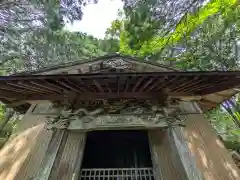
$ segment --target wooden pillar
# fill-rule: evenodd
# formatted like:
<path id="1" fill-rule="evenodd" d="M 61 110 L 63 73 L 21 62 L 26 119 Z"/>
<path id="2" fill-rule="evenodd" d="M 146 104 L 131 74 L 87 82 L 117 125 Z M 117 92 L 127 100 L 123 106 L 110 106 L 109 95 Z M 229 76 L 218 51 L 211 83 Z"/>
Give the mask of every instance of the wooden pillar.
<path id="1" fill-rule="evenodd" d="M 57 154 L 49 177 L 48 180 L 67 180 L 65 179 L 77 180 L 78 178 L 81 164 L 84 151 L 85 143 L 85 139 L 86 133 L 82 133 L 69 131 L 65 131 L 61 144 L 57 152 Z"/>
<path id="2" fill-rule="evenodd" d="M 74 180 L 78 179 L 78 175 L 80 168 L 83 153 L 85 144 L 85 133 L 75 132 L 64 130 L 50 130 L 46 129 L 45 124 L 46 119 L 45 115 L 37 115 L 31 114 L 36 105 L 32 105 L 28 111 L 19 123 L 12 136 L 0 151 L 0 180 L 50 180 L 55 179 L 64 180 L 69 179 Z M 48 108 L 48 105 L 44 105 L 44 108 Z"/>
<path id="3" fill-rule="evenodd" d="M 66 136 L 66 131 L 64 130 L 55 130 L 55 131 L 50 142 L 48 147 L 44 158 L 39 169 L 38 175 L 33 179 L 40 180 L 48 180 L 53 166 L 59 150 L 60 148 L 60 146 L 64 140 Z"/>
<path id="4" fill-rule="evenodd" d="M 46 150 L 52 137 L 52 131 L 46 130 L 45 126 L 44 128 L 46 117 L 43 115 L 32 115 L 31 112 L 35 106 L 33 104 L 31 107 L 18 124 L 17 128 L 14 131 L 11 137 L 0 151 L 0 180 L 31 180 L 35 177 L 39 170 L 39 168 L 44 157 L 46 152 Z"/>
<path id="5" fill-rule="evenodd" d="M 206 119 L 199 108 L 196 103 L 186 103 L 180 107 L 190 113 L 197 113 L 184 116 L 186 127 L 175 127 L 164 130 L 149 131 L 150 144 L 152 151 L 152 158 L 157 179 L 164 180 L 170 180 L 174 179 L 181 180 L 236 180 L 240 179 L 240 173 L 239 169 L 233 161 L 229 151 L 224 146 L 208 119 Z"/>
<path id="6" fill-rule="evenodd" d="M 229 152 L 218 137 L 218 135 L 210 123 L 210 121 L 206 118 L 197 104 L 198 103 L 192 103 L 188 102 L 181 105 L 181 108 L 193 113 L 198 113 L 196 114 L 190 114 L 185 116 L 186 121 L 185 122 L 186 127 L 178 127 L 175 131 L 175 135 L 180 139 L 178 140 L 182 143 L 186 142 L 188 149 L 188 151 L 191 155 L 196 161 L 196 165 L 198 169 L 201 173 L 203 180 L 236 180 L 240 179 L 240 173 L 239 169 L 234 162 Z M 184 157 L 183 160 L 187 160 Z"/>
<path id="7" fill-rule="evenodd" d="M 204 180 L 236 180 L 240 179 L 240 172 L 238 168 L 235 163 L 234 163 L 229 151 L 226 149 L 220 139 L 218 138 L 217 133 L 213 128 L 208 120 L 204 116 L 203 114 L 193 114 L 186 116 L 186 127 L 180 128 L 178 134 L 181 133 L 184 140 L 186 142 L 191 153 L 195 158 L 198 169 L 200 170 Z"/>
<path id="8" fill-rule="evenodd" d="M 182 132 L 182 128 L 180 127 L 175 127 L 171 129 L 172 139 L 176 148 L 176 150 L 180 158 L 180 160 L 183 166 L 184 171 L 185 171 L 188 178 L 190 180 L 194 179 L 195 180 L 203 180 L 203 177 L 201 173 L 196 164 L 196 160 L 194 156 L 191 153 Z"/>
<path id="9" fill-rule="evenodd" d="M 160 130 L 150 130 L 149 133 L 149 140 L 151 149 L 153 166 L 155 174 L 155 178 L 158 180 L 186 180 L 188 179 L 182 163 L 177 150 L 171 130 L 167 129 L 162 130 L 158 129 Z"/>

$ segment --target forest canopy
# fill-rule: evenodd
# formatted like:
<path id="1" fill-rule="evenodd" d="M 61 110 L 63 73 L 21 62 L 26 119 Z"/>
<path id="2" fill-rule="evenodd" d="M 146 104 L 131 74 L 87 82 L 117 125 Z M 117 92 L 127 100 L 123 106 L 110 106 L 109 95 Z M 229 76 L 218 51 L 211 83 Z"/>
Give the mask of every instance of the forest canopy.
<path id="1" fill-rule="evenodd" d="M 240 56 L 239 52 L 240 44 L 239 40 L 240 36 L 240 8 L 238 0 L 127 0 L 123 0 L 123 8 L 119 10 L 118 18 L 113 21 L 106 31 L 104 39 L 99 39 L 88 34 L 80 32 L 71 32 L 65 29 L 65 24 L 80 20 L 84 17 L 84 7 L 102 0 L 62 0 L 58 1 L 32 0 L 28 1 L 24 0 L 17 1 L 13 0 L 0 0 L 0 71 L 1 75 L 8 75 L 13 73 L 38 69 L 67 62 L 78 61 L 90 57 L 94 57 L 115 52 L 119 52 L 122 54 L 140 57 L 146 61 L 153 61 L 187 71 L 210 70 L 239 70 L 240 62 Z M 220 135 L 224 140 L 229 148 L 240 149 L 240 96 L 236 95 L 231 99 L 207 114 L 213 125 Z M 10 125 L 6 126 L 0 134 L 0 143 L 5 141 L 9 136 L 19 117 L 16 113 L 9 110 L 1 103 L 0 110 L 0 124 L 4 124 L 6 117 L 13 117 Z"/>

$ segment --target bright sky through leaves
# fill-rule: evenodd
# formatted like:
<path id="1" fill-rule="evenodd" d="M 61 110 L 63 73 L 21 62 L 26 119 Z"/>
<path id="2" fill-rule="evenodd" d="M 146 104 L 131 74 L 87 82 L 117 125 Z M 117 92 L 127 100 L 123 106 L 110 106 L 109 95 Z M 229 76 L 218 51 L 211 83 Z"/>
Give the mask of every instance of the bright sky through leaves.
<path id="1" fill-rule="evenodd" d="M 107 28 L 111 26 L 111 22 L 118 18 L 117 17 L 118 10 L 123 8 L 123 4 L 121 0 L 101 0 L 96 4 L 91 4 L 86 6 L 83 10 L 83 19 L 80 21 L 74 21 L 73 24 L 67 24 L 65 28 L 71 31 L 80 31 L 88 34 L 98 38 L 104 38 L 105 32 Z"/>

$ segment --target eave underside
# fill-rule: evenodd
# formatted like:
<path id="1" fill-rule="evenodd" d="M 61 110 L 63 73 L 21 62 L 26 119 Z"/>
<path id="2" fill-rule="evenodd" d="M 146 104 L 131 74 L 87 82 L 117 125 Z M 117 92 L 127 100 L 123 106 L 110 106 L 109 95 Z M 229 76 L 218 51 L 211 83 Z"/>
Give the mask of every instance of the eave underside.
<path id="1" fill-rule="evenodd" d="M 40 100 L 59 101 L 64 101 L 68 102 L 75 101 L 83 102 L 100 100 L 127 99 L 135 99 L 144 100 L 163 101 L 170 98 L 185 100 L 192 100 L 197 101 L 207 109 L 215 107 L 221 102 L 229 98 L 237 92 L 232 89 L 240 85 L 240 72 L 159 72 L 137 73 L 126 73 L 108 72 L 107 73 L 77 74 L 38 75 L 16 76 L 0 77 L 0 97 L 3 102 L 13 106 L 16 106 L 24 104 L 28 102 Z"/>

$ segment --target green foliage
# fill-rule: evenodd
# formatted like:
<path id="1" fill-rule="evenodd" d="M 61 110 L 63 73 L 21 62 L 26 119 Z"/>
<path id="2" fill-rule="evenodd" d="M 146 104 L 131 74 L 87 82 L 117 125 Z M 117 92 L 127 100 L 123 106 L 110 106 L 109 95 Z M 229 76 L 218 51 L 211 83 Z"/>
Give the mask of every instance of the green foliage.
<path id="1" fill-rule="evenodd" d="M 165 21 L 171 24 L 175 21 L 167 16 L 164 18 L 157 18 L 153 9 L 162 6 L 155 1 L 150 1 L 147 6 L 145 0 L 138 1 L 132 6 L 125 7 L 125 18 L 120 20 L 117 27 L 114 22 L 111 27 L 115 35 L 119 35 L 120 52 L 136 56 L 142 56 L 152 60 L 156 60 L 161 63 L 171 65 L 179 69 L 188 70 L 239 70 L 240 55 L 238 51 L 239 47 L 239 24 L 240 8 L 236 0 L 212 0 L 205 4 L 198 5 L 197 10 L 190 10 L 183 14 L 182 17 L 171 26 L 166 26 Z M 235 142 L 235 148 L 239 147 L 240 139 L 240 133 L 239 129 L 240 119 L 240 102 L 239 97 L 233 100 L 234 104 L 230 107 L 226 107 L 224 110 L 219 108 L 209 113 L 208 116 L 214 126 L 229 147 L 233 148 Z M 163 2 L 163 7 L 166 7 L 167 2 Z M 168 3 L 174 2 L 169 0 Z"/>
<path id="2" fill-rule="evenodd" d="M 139 53 L 137 52 L 141 52 L 142 46 L 156 35 L 161 25 L 161 21 L 157 20 L 159 19 L 154 18 L 155 11 L 154 6 L 156 6 L 158 1 L 154 0 L 150 1 L 146 1 L 142 0 L 144 1 L 137 1 L 135 5 L 136 6 L 127 6 L 124 8 L 125 12 L 125 19 L 116 27 L 123 30 L 120 31 L 120 52 L 124 53 L 125 54 L 130 54 L 135 55 Z M 119 26 L 121 25 L 122 27 Z"/>
<path id="3" fill-rule="evenodd" d="M 183 70 L 239 70 L 240 62 L 239 45 L 240 31 L 240 8 L 237 0 L 210 0 L 207 4 L 205 0 L 164 0 L 160 1 L 156 0 L 124 0 L 124 6 L 123 10 L 119 16 L 106 31 L 106 35 L 104 39 L 98 39 L 83 33 L 74 33 L 64 30 L 64 24 L 63 17 L 69 21 L 82 18 L 82 13 L 81 8 L 91 2 L 90 0 L 74 1 L 64 1 L 64 6 L 60 5 L 59 1 L 50 1 L 32 0 L 15 3 L 8 3 L 0 4 L 0 14 L 6 14 L 6 16 L 0 15 L 1 19 L 0 36 L 0 74 L 4 75 L 22 71 L 39 69 L 40 68 L 78 60 L 94 56 L 98 56 L 114 52 L 120 52 L 124 54 L 143 57 L 148 60 L 154 60 L 162 64 L 167 64 Z M 238 124 L 240 120 L 240 100 L 238 95 L 237 97 L 230 101 L 231 106 L 226 106 L 225 109 L 218 108 L 207 114 L 211 122 L 224 140 L 228 147 L 235 148 L 239 147 L 236 142 L 240 142 L 240 137 Z M 8 124 L 4 131 L 0 136 L 0 141 L 4 142 L 12 131 L 13 124 Z M 0 105 L 0 122 L 5 111 L 4 107 Z"/>
<path id="4" fill-rule="evenodd" d="M 8 123 L 0 133 L 0 149 L 8 139 L 10 136 L 14 127 L 14 125 L 13 121 L 12 121 Z M 5 116 L 5 106 L 2 104 L 0 104 L 0 124 L 2 124 L 4 120 Z"/>
<path id="5" fill-rule="evenodd" d="M 0 1 L 0 17 L 1 21 L 0 34 L 0 71 L 1 75 L 6 75 L 22 71 L 36 70 L 40 68 L 67 62 L 75 61 L 89 57 L 103 55 L 110 52 L 117 51 L 118 47 L 118 43 L 114 40 L 111 39 L 99 40 L 91 36 L 81 33 L 74 33 L 68 32 L 63 29 L 64 25 L 63 17 L 64 17 L 71 21 L 75 19 L 81 19 L 82 15 L 81 8 L 87 4 L 90 0 L 76 1 L 65 1 L 61 3 L 68 3 L 63 6 L 60 5 L 59 1 L 49 1 L 34 0 L 30 1 L 10 2 Z M 13 117 L 0 132 L 0 148 L 5 143 L 11 134 L 19 118 L 16 112 Z M 5 124 L 6 117 L 12 118 L 12 113 L 8 116 L 4 105 L 0 104 L 0 125 Z"/>
<path id="6" fill-rule="evenodd" d="M 196 27 L 200 25 L 209 17 L 219 12 L 225 14 L 236 4 L 237 0 L 215 0 L 211 1 L 205 6 L 201 8 L 200 9 L 197 13 L 193 14 L 189 13 L 186 14 L 177 25 L 174 31 L 175 32 L 170 33 L 163 37 L 155 37 L 146 42 L 139 51 L 140 55 L 144 55 L 161 50 L 170 42 L 174 44 L 178 42 L 184 37 L 184 38 L 189 37 L 191 33 Z"/>
<path id="7" fill-rule="evenodd" d="M 63 31 L 64 19 L 71 21 L 75 19 L 81 19 L 82 15 L 81 8 L 90 2 L 92 0 L 72 1 L 66 0 L 61 2 L 57 1 L 52 1 L 33 0 L 29 1 L 23 1 L 16 3 L 13 2 L 0 4 L 1 23 L 0 34 L 0 63 L 3 73 L 8 74 L 26 70 L 32 70 L 51 65 L 81 59 L 85 56 L 91 56 L 104 54 L 98 46 L 97 40 L 92 37 L 79 33 L 80 34 Z M 84 47 L 86 43 L 88 46 Z"/>
<path id="8" fill-rule="evenodd" d="M 121 31 L 120 38 L 120 50 L 122 53 L 135 55 L 142 56 L 148 56 L 165 50 L 170 45 L 172 46 L 178 44 L 181 40 L 190 38 L 191 34 L 201 25 L 212 16 L 216 14 L 229 18 L 232 11 L 237 5 L 237 0 L 213 0 L 203 6 L 197 11 L 193 13 L 191 12 L 187 13 L 180 19 L 178 23 L 174 25 L 176 27 L 173 29 L 169 28 L 169 29 L 166 33 L 162 33 L 165 26 L 163 22 L 166 20 L 157 18 L 154 16 L 156 12 L 154 11 L 158 5 L 158 1 L 152 1 L 147 3 L 143 0 L 137 2 L 133 10 L 131 7 L 127 7 L 125 11 L 126 17 L 122 24 L 124 31 Z M 232 14 L 232 17 L 236 17 L 236 16 Z"/>
<path id="9" fill-rule="evenodd" d="M 119 39 L 120 35 L 122 31 L 123 23 L 123 21 L 119 19 L 114 20 L 111 24 L 111 27 L 110 27 L 107 29 L 105 34 L 106 38 L 115 39 Z"/>
<path id="10" fill-rule="evenodd" d="M 239 142 L 240 144 L 240 130 L 237 126 L 233 121 L 231 117 L 232 116 L 229 116 L 228 112 L 219 108 L 217 108 L 207 114 L 207 116 L 213 126 L 225 141 L 232 142 L 230 141 Z"/>

